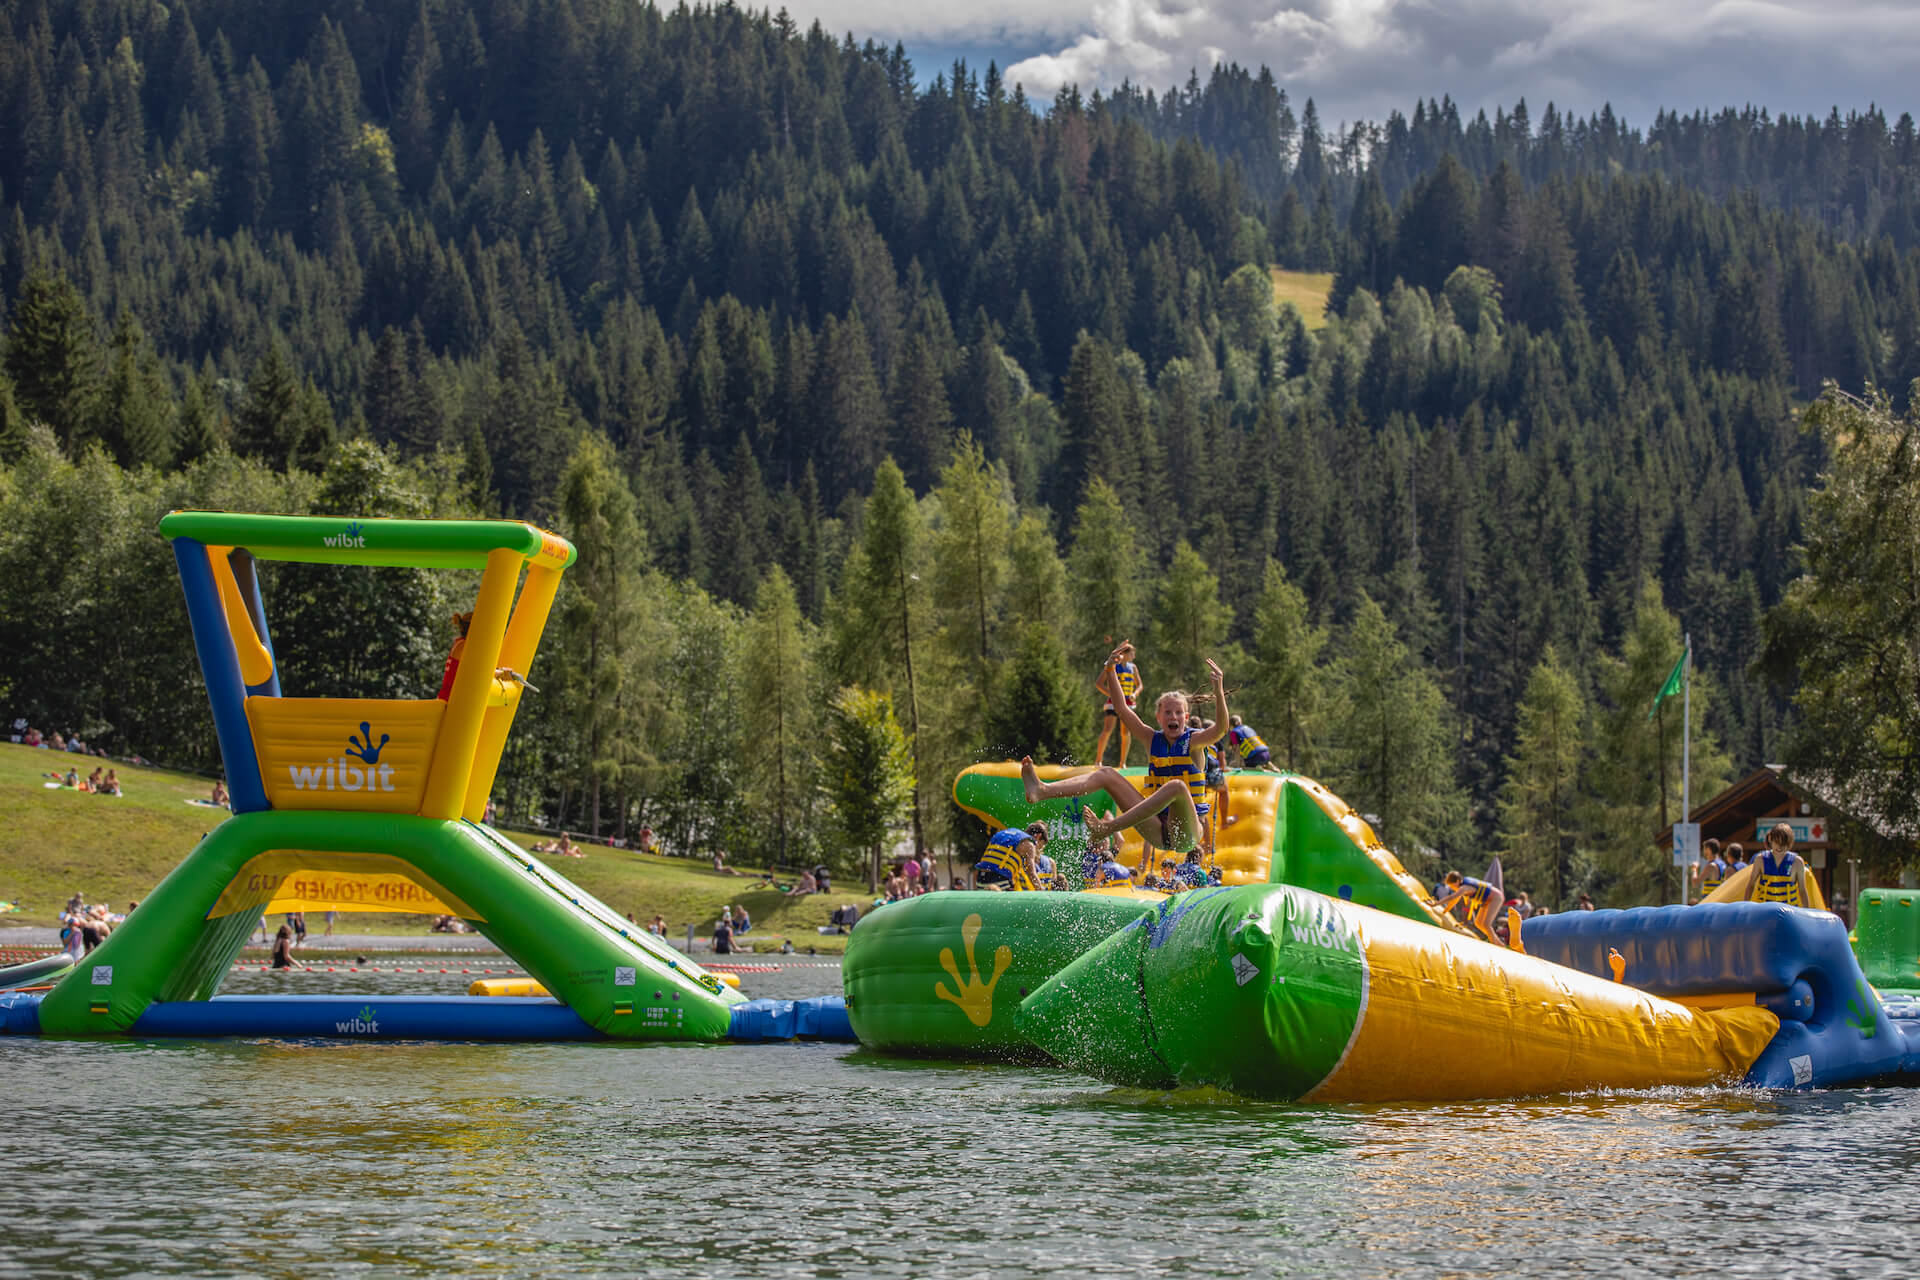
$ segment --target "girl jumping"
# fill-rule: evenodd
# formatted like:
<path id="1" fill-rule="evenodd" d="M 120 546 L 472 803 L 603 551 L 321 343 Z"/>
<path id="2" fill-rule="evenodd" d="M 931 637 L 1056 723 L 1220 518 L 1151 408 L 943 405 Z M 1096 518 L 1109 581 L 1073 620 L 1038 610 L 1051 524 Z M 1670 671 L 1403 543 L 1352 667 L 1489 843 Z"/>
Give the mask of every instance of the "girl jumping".
<path id="1" fill-rule="evenodd" d="M 1195 800 L 1204 790 L 1203 750 L 1223 736 L 1228 724 L 1223 670 L 1212 659 L 1207 660 L 1218 717 L 1211 726 L 1197 729 L 1189 725 L 1190 706 L 1186 694 L 1173 690 L 1162 694 L 1154 706 L 1158 730 L 1143 722 L 1121 693 L 1116 668 L 1132 647 L 1125 643 L 1110 656 L 1101 678 L 1128 733 L 1148 745 L 1149 771 L 1144 794 L 1114 768 L 1100 766 L 1090 772 L 1052 782 L 1041 782 L 1029 756 L 1021 761 L 1026 802 L 1106 792 L 1121 808 L 1115 817 L 1088 818 L 1087 831 L 1094 839 L 1136 826 L 1147 844 L 1183 854 L 1198 847 L 1202 825 Z"/>

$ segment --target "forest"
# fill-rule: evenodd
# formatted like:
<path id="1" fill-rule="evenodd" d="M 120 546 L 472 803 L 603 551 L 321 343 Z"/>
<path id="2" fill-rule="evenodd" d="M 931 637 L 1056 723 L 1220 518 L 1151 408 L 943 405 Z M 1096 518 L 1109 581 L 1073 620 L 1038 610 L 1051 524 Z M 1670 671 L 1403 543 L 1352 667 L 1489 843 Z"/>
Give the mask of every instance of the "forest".
<path id="1" fill-rule="evenodd" d="M 1920 363 L 1915 126 L 1870 108 L 1814 121 L 1748 109 L 1629 122 L 1514 106 L 1465 122 L 1450 101 L 1331 131 L 1262 72 L 1225 65 L 1182 86 L 1030 101 L 992 66 L 921 77 L 905 52 L 731 6 L 665 9 L 628 0 L 327 0 L 287 13 L 239 0 L 26 0 L 0 17 L 0 562 L 0 710 L 128 752 L 211 769 L 214 750 L 156 517 L 169 507 L 530 517 L 582 547 L 548 640 L 548 679 L 511 745 L 500 797 L 513 813 L 604 835 L 648 820 L 681 848 L 850 860 L 897 834 L 969 855 L 980 830 L 945 798 L 955 768 L 1012 753 L 1086 761 L 1098 723 L 1092 676 L 1112 639 L 1137 641 L 1150 688 L 1199 686 L 1205 655 L 1226 664 L 1234 703 L 1284 760 L 1347 796 L 1418 871 L 1497 853 L 1548 902 L 1585 890 L 1627 903 L 1662 892 L 1654 832 L 1678 814 L 1678 706 L 1650 702 L 1692 636 L 1695 798 L 1763 761 L 1805 755 L 1791 643 L 1766 621 L 1792 593 L 1831 441 L 1801 418 L 1824 388 L 1893 390 L 1875 412 L 1897 421 Z M 268 583 L 291 691 L 430 691 L 462 584 L 380 569 L 345 588 L 288 565 Z M 1275 305 L 1269 267 L 1335 272 L 1324 316 Z M 854 766 L 902 773 L 901 787 L 849 785 Z"/>

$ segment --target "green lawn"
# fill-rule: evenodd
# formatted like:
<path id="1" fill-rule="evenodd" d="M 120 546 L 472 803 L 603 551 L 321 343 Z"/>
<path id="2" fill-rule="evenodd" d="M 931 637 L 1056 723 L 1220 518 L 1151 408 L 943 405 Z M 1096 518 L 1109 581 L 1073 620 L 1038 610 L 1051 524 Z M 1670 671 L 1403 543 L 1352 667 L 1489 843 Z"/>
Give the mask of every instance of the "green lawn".
<path id="1" fill-rule="evenodd" d="M 1333 286 L 1334 277 L 1333 273 L 1322 273 L 1290 271 L 1275 267 L 1269 269 L 1273 284 L 1275 305 L 1290 302 L 1299 310 L 1309 331 L 1318 330 L 1326 325 L 1325 307 Z"/>
<path id="2" fill-rule="evenodd" d="M 186 802 L 207 796 L 210 780 L 174 772 L 116 764 L 125 794 L 120 799 L 45 787 L 43 773 L 74 764 L 84 777 L 99 760 L 0 743 L 0 899 L 21 903 L 19 911 L 0 916 L 0 925 L 54 925 L 61 906 L 74 891 L 119 909 L 147 894 L 226 813 Z M 585 858 L 548 858 L 555 868 L 619 911 L 631 912 L 642 924 L 663 913 L 673 936 L 683 938 L 690 922 L 704 938 L 724 905 L 747 906 L 755 925 L 745 942 L 762 951 L 778 946 L 779 937 L 790 937 L 799 950 L 842 951 L 846 937 L 816 933 L 836 905 L 869 901 L 861 885 L 791 901 L 775 890 L 752 887 L 761 868 L 742 868 L 740 876 L 717 873 L 704 863 L 587 846 Z M 426 934 L 426 919 L 404 915 L 343 913 L 335 928 L 342 933 Z M 529 846 L 537 837 L 513 831 L 509 836 Z"/>

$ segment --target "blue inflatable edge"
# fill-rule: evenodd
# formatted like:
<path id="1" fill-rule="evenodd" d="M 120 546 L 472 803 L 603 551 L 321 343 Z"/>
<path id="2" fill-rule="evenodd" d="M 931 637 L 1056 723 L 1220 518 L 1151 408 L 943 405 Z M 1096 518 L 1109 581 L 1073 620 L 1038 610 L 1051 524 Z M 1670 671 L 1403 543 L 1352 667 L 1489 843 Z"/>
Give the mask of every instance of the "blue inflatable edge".
<path id="1" fill-rule="evenodd" d="M 733 1006 L 729 1038 L 734 1041 L 751 1042 L 800 1038 L 844 1042 L 856 1042 L 843 996 L 825 996 L 798 1000 L 758 999 Z"/>
<path id="2" fill-rule="evenodd" d="M 1526 921 L 1521 938 L 1529 955 L 1603 978 L 1612 978 L 1607 953 L 1618 952 L 1625 965 L 1623 982 L 1656 995 L 1677 997 L 1749 992 L 1782 1019 L 1779 1030 L 1749 1070 L 1744 1083 L 1767 1088 L 1819 1088 L 1920 1073 L 1920 1005 L 1883 1002 L 1865 978 L 1837 915 L 1776 904 L 1744 902 L 1564 913 Z"/>
<path id="3" fill-rule="evenodd" d="M 133 1035 L 168 1037 L 270 1036 L 274 1037 L 427 1040 L 573 1040 L 601 1038 L 599 1033 L 568 1007 L 552 999 L 521 997 L 315 995 L 307 996 L 225 996 L 206 1001 L 158 1002 L 148 1006 L 130 1030 Z"/>
<path id="4" fill-rule="evenodd" d="M 537 997 L 260 995 L 235 995 L 202 1002 L 160 1002 L 150 1005 L 131 1029 L 132 1035 L 181 1038 L 261 1036 L 296 1038 L 561 1041 L 603 1038 L 571 1009 L 551 999 Z M 749 1043 L 803 1039 L 856 1042 L 843 996 L 830 996 L 796 1000 L 759 999 L 733 1006 L 730 1040 Z M 38 1035 L 41 993 L 0 992 L 0 1035 Z"/>

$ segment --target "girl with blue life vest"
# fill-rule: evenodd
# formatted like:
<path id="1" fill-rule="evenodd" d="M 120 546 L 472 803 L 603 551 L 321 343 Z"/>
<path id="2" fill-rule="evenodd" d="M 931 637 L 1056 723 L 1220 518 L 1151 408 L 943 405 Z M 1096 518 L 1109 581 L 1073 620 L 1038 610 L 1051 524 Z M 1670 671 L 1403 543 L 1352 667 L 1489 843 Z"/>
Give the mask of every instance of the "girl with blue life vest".
<path id="1" fill-rule="evenodd" d="M 1164 692 L 1154 705 L 1158 729 L 1148 726 L 1121 697 L 1116 698 L 1121 723 L 1132 736 L 1148 744 L 1149 770 L 1144 793 L 1115 769 L 1103 765 L 1087 773 L 1051 782 L 1041 782 L 1029 756 L 1020 762 L 1027 803 L 1104 791 L 1121 807 L 1116 817 L 1089 817 L 1086 828 L 1092 838 L 1135 827 L 1147 844 L 1183 854 L 1199 846 L 1202 823 L 1196 801 L 1205 791 L 1204 749 L 1225 735 L 1227 708 L 1223 672 L 1215 661 L 1207 659 L 1219 721 L 1199 730 L 1189 726 L 1190 704 L 1185 692 Z M 1123 645 L 1110 656 L 1102 680 L 1109 693 L 1119 693 L 1115 668 L 1131 645 Z"/>
<path id="2" fill-rule="evenodd" d="M 1792 906 L 1806 906 L 1807 902 L 1802 892 L 1803 861 L 1791 849 L 1795 832 L 1789 824 L 1781 821 L 1768 831 L 1765 848 L 1754 859 L 1754 874 L 1750 883 L 1748 895 L 1749 900 L 1759 902 L 1777 902 Z"/>
<path id="3" fill-rule="evenodd" d="M 1134 710 L 1141 685 L 1141 676 L 1135 659 L 1133 645 L 1124 642 L 1117 651 L 1123 656 L 1113 667 L 1120 693 L 1118 698 L 1107 688 L 1105 668 L 1095 687 L 1107 696 L 1102 715 L 1102 725 L 1096 747 L 1095 764 L 1103 763 L 1107 744 L 1119 720 L 1116 703 Z M 1125 768 L 1131 737 L 1123 732 L 1119 739 L 1117 765 Z"/>
<path id="4" fill-rule="evenodd" d="M 1445 913 L 1457 903 L 1463 905 L 1468 923 L 1489 941 L 1501 945 L 1495 929 L 1495 912 L 1504 902 L 1504 895 L 1488 882 L 1451 870 L 1446 873 L 1442 893 L 1436 902 L 1438 909 Z"/>
<path id="5" fill-rule="evenodd" d="M 1710 838 L 1703 842 L 1701 860 L 1695 865 L 1693 876 L 1697 893 L 1696 903 L 1703 901 L 1724 883 L 1729 873 L 1728 865 L 1721 857 L 1721 842 Z"/>

